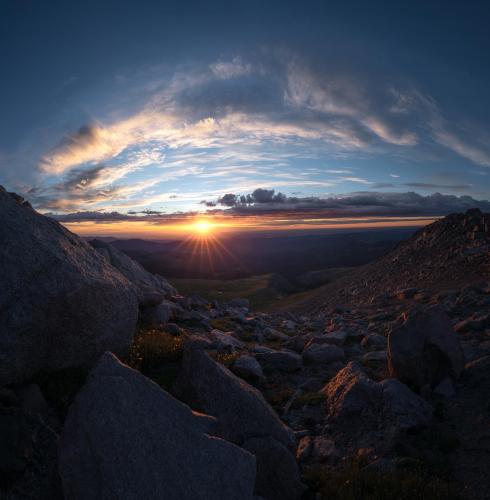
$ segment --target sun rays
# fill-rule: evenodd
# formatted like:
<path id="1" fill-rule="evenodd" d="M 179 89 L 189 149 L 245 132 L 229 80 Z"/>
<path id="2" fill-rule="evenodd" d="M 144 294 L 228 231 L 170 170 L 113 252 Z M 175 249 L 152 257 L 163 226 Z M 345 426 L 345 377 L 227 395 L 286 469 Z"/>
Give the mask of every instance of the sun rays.
<path id="1" fill-rule="evenodd" d="M 222 225 L 218 222 L 208 218 L 204 219 L 197 219 L 193 223 L 185 225 L 185 230 L 189 235 L 182 241 L 181 246 L 188 251 L 188 257 L 189 269 L 198 269 L 202 271 L 213 271 L 218 267 L 218 264 L 231 263 L 238 269 L 245 270 L 243 264 L 237 259 L 226 245 L 226 239 L 221 235 Z"/>
<path id="2" fill-rule="evenodd" d="M 205 236 L 209 235 L 213 228 L 213 224 L 210 222 L 206 220 L 198 220 L 193 226 L 193 228 L 197 234 L 201 236 Z"/>

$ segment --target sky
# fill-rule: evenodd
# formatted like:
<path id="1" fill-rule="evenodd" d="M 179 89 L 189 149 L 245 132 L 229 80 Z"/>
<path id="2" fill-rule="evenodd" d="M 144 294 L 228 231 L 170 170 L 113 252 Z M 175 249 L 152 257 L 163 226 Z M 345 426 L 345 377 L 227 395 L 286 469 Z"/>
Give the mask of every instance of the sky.
<path id="1" fill-rule="evenodd" d="M 490 209 L 490 124 L 490 38 L 487 25 L 490 9 L 488 2 L 282 1 L 71 1 L 0 0 L 0 58 L 3 67 L 0 82 L 0 184 L 25 196 L 37 210 L 54 215 L 66 223 L 91 225 L 128 221 L 158 225 L 203 213 L 223 217 L 287 216 L 300 221 L 333 217 L 438 216 L 476 206 Z"/>

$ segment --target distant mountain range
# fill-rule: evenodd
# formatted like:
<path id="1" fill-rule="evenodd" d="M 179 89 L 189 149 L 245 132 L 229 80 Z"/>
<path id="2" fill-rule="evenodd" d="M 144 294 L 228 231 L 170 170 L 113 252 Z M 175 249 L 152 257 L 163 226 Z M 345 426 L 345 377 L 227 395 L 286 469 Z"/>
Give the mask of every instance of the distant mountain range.
<path id="1" fill-rule="evenodd" d="M 169 278 L 234 279 L 272 273 L 281 275 L 296 286 L 302 287 L 300 277 L 306 273 L 332 268 L 359 266 L 370 262 L 391 250 L 397 243 L 411 235 L 415 229 L 398 229 L 368 230 L 352 232 L 341 231 L 319 235 L 260 236 L 256 234 L 227 237 L 220 240 L 218 245 L 212 245 L 209 255 L 205 246 L 199 246 L 189 241 L 151 241 L 138 239 L 120 240 L 111 240 L 111 244 L 139 262 L 149 271 Z"/>

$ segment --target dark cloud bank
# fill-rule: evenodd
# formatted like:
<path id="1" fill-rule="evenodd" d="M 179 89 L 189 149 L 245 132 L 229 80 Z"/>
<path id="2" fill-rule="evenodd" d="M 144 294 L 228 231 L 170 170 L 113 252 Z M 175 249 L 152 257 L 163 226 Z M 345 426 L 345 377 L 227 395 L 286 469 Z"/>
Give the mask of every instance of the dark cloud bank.
<path id="1" fill-rule="evenodd" d="M 214 201 L 202 201 L 212 214 L 221 215 L 245 216 L 260 215 L 315 213 L 328 217 L 385 216 L 436 216 L 465 211 L 471 208 L 477 208 L 490 213 L 490 202 L 485 200 L 476 200 L 469 196 L 458 196 L 436 193 L 425 196 L 413 192 L 399 193 L 357 192 L 341 196 L 324 198 L 287 196 L 274 190 L 257 189 L 251 193 L 244 195 L 229 193 Z M 101 222 L 134 221 L 146 221 L 157 224 L 196 216 L 195 212 L 184 214 L 180 213 L 166 214 L 149 211 L 127 213 L 90 211 L 59 215 L 47 214 L 62 222 L 82 222 L 86 221 Z"/>

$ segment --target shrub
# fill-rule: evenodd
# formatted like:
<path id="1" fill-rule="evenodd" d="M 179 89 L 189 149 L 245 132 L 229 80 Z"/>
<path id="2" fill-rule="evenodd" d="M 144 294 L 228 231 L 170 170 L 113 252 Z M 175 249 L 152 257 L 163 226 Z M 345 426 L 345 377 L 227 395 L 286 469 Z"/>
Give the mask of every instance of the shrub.
<path id="1" fill-rule="evenodd" d="M 175 337 L 165 332 L 156 329 L 142 330 L 137 332 L 130 349 L 128 364 L 144 373 L 151 372 L 159 368 L 166 363 L 178 361 L 182 357 L 183 347 L 183 337 Z"/>
<path id="2" fill-rule="evenodd" d="M 211 357 L 216 361 L 221 364 L 230 369 L 233 364 L 241 355 L 239 352 L 232 352 L 230 353 L 210 353 Z"/>
<path id="3" fill-rule="evenodd" d="M 361 469 L 357 463 L 353 463 L 339 471 L 320 466 L 311 468 L 305 472 L 304 479 L 313 491 L 318 492 L 322 498 L 334 500 L 461 500 L 452 483 L 430 475 L 421 468 L 398 471 L 391 473 L 382 473 Z"/>

